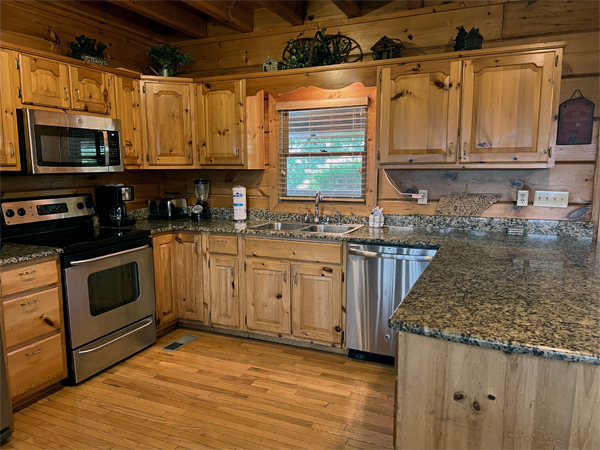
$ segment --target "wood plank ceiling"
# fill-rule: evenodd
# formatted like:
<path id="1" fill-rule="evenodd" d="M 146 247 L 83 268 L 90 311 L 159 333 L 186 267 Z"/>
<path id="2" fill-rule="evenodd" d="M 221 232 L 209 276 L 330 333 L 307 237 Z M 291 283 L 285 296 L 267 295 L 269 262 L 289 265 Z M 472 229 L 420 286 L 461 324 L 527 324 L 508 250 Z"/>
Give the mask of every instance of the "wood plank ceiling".
<path id="1" fill-rule="evenodd" d="M 58 8 L 71 15 L 75 14 L 88 19 L 99 19 L 103 23 L 130 33 L 142 35 L 146 38 L 156 42 L 172 42 L 209 37 L 207 30 L 210 21 L 216 22 L 236 33 L 240 32 L 245 33 L 254 31 L 254 10 L 260 8 L 267 9 L 292 26 L 304 25 L 308 1 L 268 0 L 261 1 L 255 0 L 112 0 L 105 1 L 81 0 L 79 1 L 51 1 L 52 6 Z M 357 0 L 330 0 L 348 18 L 361 17 L 361 2 Z M 405 1 L 407 8 L 423 7 L 423 1 Z M 390 1 L 377 1 L 377 5 L 385 5 Z M 371 5 L 367 9 L 373 9 Z"/>

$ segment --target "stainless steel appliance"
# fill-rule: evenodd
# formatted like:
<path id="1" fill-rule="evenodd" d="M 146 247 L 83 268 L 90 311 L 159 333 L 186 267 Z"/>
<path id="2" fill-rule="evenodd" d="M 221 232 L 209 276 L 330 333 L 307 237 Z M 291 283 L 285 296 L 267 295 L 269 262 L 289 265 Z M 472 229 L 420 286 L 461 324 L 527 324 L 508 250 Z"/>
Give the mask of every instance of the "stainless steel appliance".
<path id="1" fill-rule="evenodd" d="M 185 198 L 177 198 L 167 197 L 165 198 L 149 200 L 148 203 L 148 217 L 152 219 L 167 219 L 188 218 L 188 213 L 187 202 Z"/>
<path id="2" fill-rule="evenodd" d="M 195 185 L 195 194 L 197 199 L 196 206 L 199 206 L 201 208 L 192 208 L 192 219 L 201 220 L 206 220 L 210 219 L 210 210 L 208 205 L 209 189 L 209 181 L 207 180 L 199 179 L 194 181 Z"/>
<path id="3" fill-rule="evenodd" d="M 8 438 L 13 433 L 10 427 L 12 423 L 12 411 L 7 381 L 6 368 L 4 358 L 4 353 L 2 350 L 2 334 L 0 329 L 0 442 Z"/>
<path id="4" fill-rule="evenodd" d="M 95 190 L 96 196 L 96 203 L 100 226 L 101 225 L 121 227 L 135 223 L 135 219 L 130 218 L 125 201 L 130 201 L 134 199 L 134 190 L 132 186 L 115 185 L 97 186 Z"/>
<path id="5" fill-rule="evenodd" d="M 349 244 L 347 262 L 347 304 L 346 345 L 352 357 L 369 359 L 370 354 L 381 355 L 393 358 L 395 353 L 393 333 L 388 326 L 388 320 L 407 294 L 436 253 L 436 249 L 413 248 L 385 245 Z"/>
<path id="6" fill-rule="evenodd" d="M 61 260 L 65 315 L 67 327 L 67 349 L 70 382 L 78 383 L 155 342 L 156 338 L 154 317 L 155 305 L 152 253 L 148 231 L 132 230 L 93 226 L 95 211 L 91 195 L 86 195 L 13 200 L 4 200 L 0 206 L 2 217 L 2 241 L 62 248 Z"/>
<path id="7" fill-rule="evenodd" d="M 124 170 L 121 156 L 120 133 L 120 120 L 80 114 L 70 114 L 65 112 L 30 109 L 18 110 L 18 119 L 20 131 L 19 140 L 24 168 L 29 173 L 36 174 L 59 173 L 121 172 Z"/>

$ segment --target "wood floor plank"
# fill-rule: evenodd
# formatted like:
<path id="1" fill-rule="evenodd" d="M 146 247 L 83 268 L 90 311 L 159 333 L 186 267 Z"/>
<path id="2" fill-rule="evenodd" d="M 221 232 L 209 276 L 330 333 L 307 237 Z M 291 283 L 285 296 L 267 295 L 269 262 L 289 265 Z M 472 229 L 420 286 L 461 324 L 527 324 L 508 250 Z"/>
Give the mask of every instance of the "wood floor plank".
<path id="1" fill-rule="evenodd" d="M 8 449 L 138 449 L 223 449 L 273 450 L 286 449 L 392 449 L 394 367 L 349 359 L 345 356 L 280 344 L 190 330 L 178 329 L 160 339 L 156 344 L 77 386 L 65 387 L 14 414 L 15 434 L 2 447 Z M 186 334 L 193 334 L 200 337 L 176 352 L 167 353 L 159 348 Z"/>

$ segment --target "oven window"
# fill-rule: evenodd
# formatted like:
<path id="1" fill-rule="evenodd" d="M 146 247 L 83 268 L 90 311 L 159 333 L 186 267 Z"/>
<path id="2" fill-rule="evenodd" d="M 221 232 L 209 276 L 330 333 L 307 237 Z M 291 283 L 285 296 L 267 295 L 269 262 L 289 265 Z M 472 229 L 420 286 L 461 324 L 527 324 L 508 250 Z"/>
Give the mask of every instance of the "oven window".
<path id="1" fill-rule="evenodd" d="M 111 268 L 91 274 L 88 278 L 88 289 L 90 308 L 90 312 L 92 316 L 97 316 L 135 301 L 140 297 L 139 278 L 138 264 L 134 262 Z"/>
<path id="2" fill-rule="evenodd" d="M 65 167 L 97 167 L 106 165 L 106 159 L 103 132 L 87 129 L 61 127 L 55 126 L 35 125 L 35 133 L 37 161 L 38 166 Z"/>

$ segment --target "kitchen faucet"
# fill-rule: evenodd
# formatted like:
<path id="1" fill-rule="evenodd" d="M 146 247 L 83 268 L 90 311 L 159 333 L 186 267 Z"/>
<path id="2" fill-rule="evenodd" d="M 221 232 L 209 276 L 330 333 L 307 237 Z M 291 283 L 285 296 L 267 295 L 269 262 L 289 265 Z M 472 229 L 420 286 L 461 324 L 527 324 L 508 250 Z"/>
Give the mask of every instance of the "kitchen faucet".
<path id="1" fill-rule="evenodd" d="M 319 223 L 319 204 L 323 199 L 323 197 L 321 191 L 317 191 L 315 198 L 315 216 L 314 221 L 315 223 Z"/>

